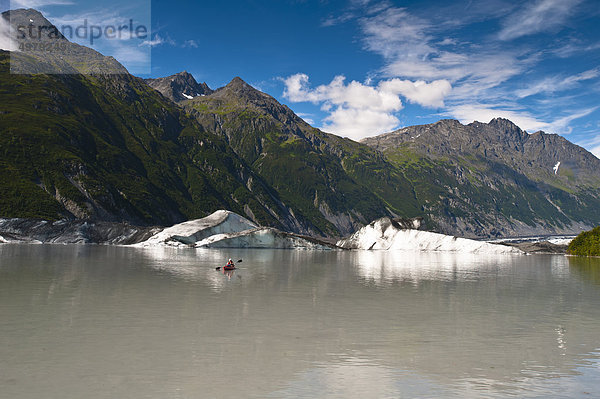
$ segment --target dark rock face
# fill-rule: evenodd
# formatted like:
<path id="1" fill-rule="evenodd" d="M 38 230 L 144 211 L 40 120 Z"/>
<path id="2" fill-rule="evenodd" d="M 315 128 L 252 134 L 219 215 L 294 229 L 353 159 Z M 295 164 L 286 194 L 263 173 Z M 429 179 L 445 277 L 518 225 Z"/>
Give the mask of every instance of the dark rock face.
<path id="1" fill-rule="evenodd" d="M 391 224 L 395 227 L 399 229 L 409 229 L 416 230 L 420 229 L 423 223 L 424 217 L 418 217 L 416 218 L 395 218 L 391 219 Z"/>
<path id="2" fill-rule="evenodd" d="M 104 244 L 127 245 L 137 243 L 145 240 L 163 228 L 134 226 L 127 224 L 96 221 L 72 220 L 63 220 L 52 222 L 41 220 L 12 218 L 14 219 L 0 219 L 0 234 L 6 241 L 23 242 L 57 243 L 64 244 Z"/>
<path id="3" fill-rule="evenodd" d="M 536 254 L 566 254 L 568 246 L 566 245 L 560 245 L 551 243 L 547 241 L 543 241 L 539 242 L 532 242 L 510 243 L 504 244 L 506 245 L 515 247 L 527 253 Z"/>
<path id="4" fill-rule="evenodd" d="M 186 71 L 167 77 L 152 79 L 145 79 L 146 83 L 174 102 L 178 102 L 188 100 L 198 96 L 202 96 L 212 94 L 213 90 L 209 88 L 206 83 L 198 83 L 192 75 Z"/>

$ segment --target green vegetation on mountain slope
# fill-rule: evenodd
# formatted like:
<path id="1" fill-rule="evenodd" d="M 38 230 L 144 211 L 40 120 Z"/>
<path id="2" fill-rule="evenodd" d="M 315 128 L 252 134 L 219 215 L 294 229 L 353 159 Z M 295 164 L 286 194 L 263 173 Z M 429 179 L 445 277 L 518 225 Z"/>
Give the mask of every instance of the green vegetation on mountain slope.
<path id="1" fill-rule="evenodd" d="M 217 209 L 227 208 L 242 214 L 251 213 L 259 223 L 282 227 L 278 213 L 284 213 L 276 195 L 239 159 L 223 139 L 205 131 L 171 102 L 146 85 L 142 80 L 129 75 L 9 75 L 9 52 L 0 52 L 0 150 L 0 217 L 36 217 L 50 219 L 70 216 L 129 221 L 135 223 L 156 223 L 165 224 L 203 216 Z M 250 179 L 253 183 L 251 192 L 245 185 Z"/>
<path id="2" fill-rule="evenodd" d="M 308 125 L 291 111 L 271 97 L 254 89 L 237 77 L 230 84 L 210 95 L 199 97 L 182 103 L 206 129 L 222 134 L 237 153 L 271 186 L 278 192 L 285 203 L 300 211 L 324 234 L 337 236 L 351 233 L 360 225 L 385 215 L 417 216 L 421 214 L 408 181 L 389 164 L 380 153 L 366 146 L 347 139 L 324 133 Z"/>
<path id="3" fill-rule="evenodd" d="M 8 75 L 8 53 L 0 52 L 0 153 L 0 215 L 50 218 L 73 217 L 163 224 L 204 215 L 222 207 L 250 217 L 257 222 L 297 232 L 333 236 L 347 235 L 366 223 L 383 216 L 424 216 L 428 227 L 446 233 L 469 236 L 502 236 L 573 231 L 600 223 L 600 160 L 559 136 L 538 132 L 530 135 L 504 119 L 466 125 L 448 119 L 435 124 L 409 127 L 359 143 L 315 130 L 285 106 L 237 78 L 214 92 L 184 73 L 149 81 L 162 95 L 128 73 L 114 59 L 64 40 L 68 46 L 67 55 L 13 53 L 13 68 L 65 68 L 72 75 Z M 18 20 L 49 24 L 36 10 L 11 11 L 11 23 Z M 176 99 L 185 111 L 167 98 Z M 76 72 L 96 74 L 83 76 Z"/>

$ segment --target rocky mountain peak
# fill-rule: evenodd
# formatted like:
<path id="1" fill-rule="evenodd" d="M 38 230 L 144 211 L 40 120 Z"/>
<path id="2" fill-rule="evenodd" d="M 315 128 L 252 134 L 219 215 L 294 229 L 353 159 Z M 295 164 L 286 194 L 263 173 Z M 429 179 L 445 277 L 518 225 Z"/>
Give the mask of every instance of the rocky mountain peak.
<path id="1" fill-rule="evenodd" d="M 61 40 L 68 41 L 62 34 L 49 20 L 45 18 L 43 14 L 36 10 L 31 8 L 29 9 L 20 9 L 10 10 L 2 12 L 2 18 L 8 22 L 9 22 L 14 31 L 14 32 L 23 31 L 23 26 L 27 29 L 23 32 L 31 34 L 36 41 Z M 24 37 L 21 41 L 26 41 L 30 37 Z M 34 26 L 30 33 L 29 33 L 30 26 Z"/>
<path id="2" fill-rule="evenodd" d="M 46 51 L 44 46 L 35 46 L 29 51 L 24 52 L 16 51 L 11 56 L 11 71 L 27 74 L 74 74 L 127 75 L 128 71 L 117 61 L 112 57 L 105 56 L 93 49 L 70 41 L 67 37 L 41 13 L 34 9 L 16 9 L 3 12 L 1 17 L 11 25 L 13 38 L 19 46 L 25 44 L 53 44 L 60 43 L 60 51 Z"/>
<path id="3" fill-rule="evenodd" d="M 239 95 L 244 96 L 244 95 L 249 96 L 247 95 L 255 96 L 259 94 L 264 94 L 247 83 L 239 77 L 235 77 L 222 89 L 234 92 Z"/>
<path id="4" fill-rule="evenodd" d="M 33 9 L 21 9 L 9 10 L 2 12 L 2 16 L 5 20 L 9 20 L 15 25 L 22 25 L 27 26 L 31 24 L 35 26 L 53 26 L 51 22 L 46 19 L 38 10 Z"/>
<path id="5" fill-rule="evenodd" d="M 227 85 L 216 90 L 211 98 L 221 100 L 227 102 L 231 102 L 239 104 L 250 104 L 263 110 L 270 113 L 274 112 L 275 109 L 282 112 L 284 107 L 280 104 L 271 96 L 258 90 L 239 77 L 234 77 Z"/>
<path id="6" fill-rule="evenodd" d="M 158 91 L 166 97 L 176 102 L 187 100 L 200 96 L 208 95 L 214 92 L 206 83 L 198 83 L 194 77 L 188 71 L 183 71 L 167 77 L 152 79 L 145 79 L 146 83 L 153 88 Z"/>
<path id="7" fill-rule="evenodd" d="M 453 127 L 458 126 L 462 126 L 460 122 L 458 120 L 452 119 L 443 119 L 435 123 L 435 125 L 442 126 Z"/>
<path id="8" fill-rule="evenodd" d="M 521 137 L 524 135 L 524 131 L 517 126 L 516 124 L 509 120 L 504 118 L 493 118 L 488 124 L 488 126 L 495 128 L 504 132 L 512 136 Z"/>

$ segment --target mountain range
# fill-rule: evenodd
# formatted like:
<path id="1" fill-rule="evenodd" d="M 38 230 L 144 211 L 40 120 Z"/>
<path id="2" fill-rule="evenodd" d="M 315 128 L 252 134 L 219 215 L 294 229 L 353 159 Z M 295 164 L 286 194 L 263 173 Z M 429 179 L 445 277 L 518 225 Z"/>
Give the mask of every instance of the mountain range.
<path id="1" fill-rule="evenodd" d="M 171 224 L 208 215 L 218 209 L 229 209 L 261 224 L 292 232 L 324 237 L 342 237 L 381 217 L 423 217 L 426 229 L 468 237 L 493 237 L 576 232 L 600 223 L 600 159 L 560 136 L 538 132 L 529 134 L 504 118 L 464 125 L 452 120 L 410 127 L 357 142 L 324 132 L 309 125 L 286 106 L 237 77 L 224 87 L 213 90 L 186 72 L 163 78 L 144 80 L 131 75 L 111 57 L 107 57 L 61 38 L 71 56 L 0 51 L 0 217 L 89 219 L 146 225 Z M 21 19 L 51 25 L 39 12 L 30 9 L 1 14 L 12 23 Z M 10 74 L 42 63 L 72 72 L 62 73 Z"/>

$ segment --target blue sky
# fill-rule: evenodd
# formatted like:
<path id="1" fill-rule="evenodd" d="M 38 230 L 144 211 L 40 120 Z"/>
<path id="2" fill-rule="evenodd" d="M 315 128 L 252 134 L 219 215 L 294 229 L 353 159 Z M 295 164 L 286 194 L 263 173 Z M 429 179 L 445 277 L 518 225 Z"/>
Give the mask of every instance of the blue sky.
<path id="1" fill-rule="evenodd" d="M 136 48 L 112 54 L 135 73 L 144 77 L 166 76 L 185 69 L 215 89 L 238 76 L 286 104 L 313 125 L 329 132 L 358 139 L 409 125 L 434 122 L 443 118 L 454 118 L 466 123 L 476 120 L 487 122 L 494 117 L 506 117 L 530 132 L 541 130 L 558 133 L 600 155 L 600 11 L 597 0 L 471 1 L 284 0 L 274 1 L 245 0 L 188 2 L 175 0 L 168 2 L 152 2 L 152 37 L 139 47 L 151 51 L 151 64 L 137 70 L 133 62 L 140 58 Z M 64 14 L 84 13 L 82 2 L 75 4 L 66 0 L 14 0 L 11 5 L 32 6 L 45 12 L 51 21 L 64 20 Z M 114 12 L 114 6 L 95 10 L 100 20 L 102 12 Z"/>

